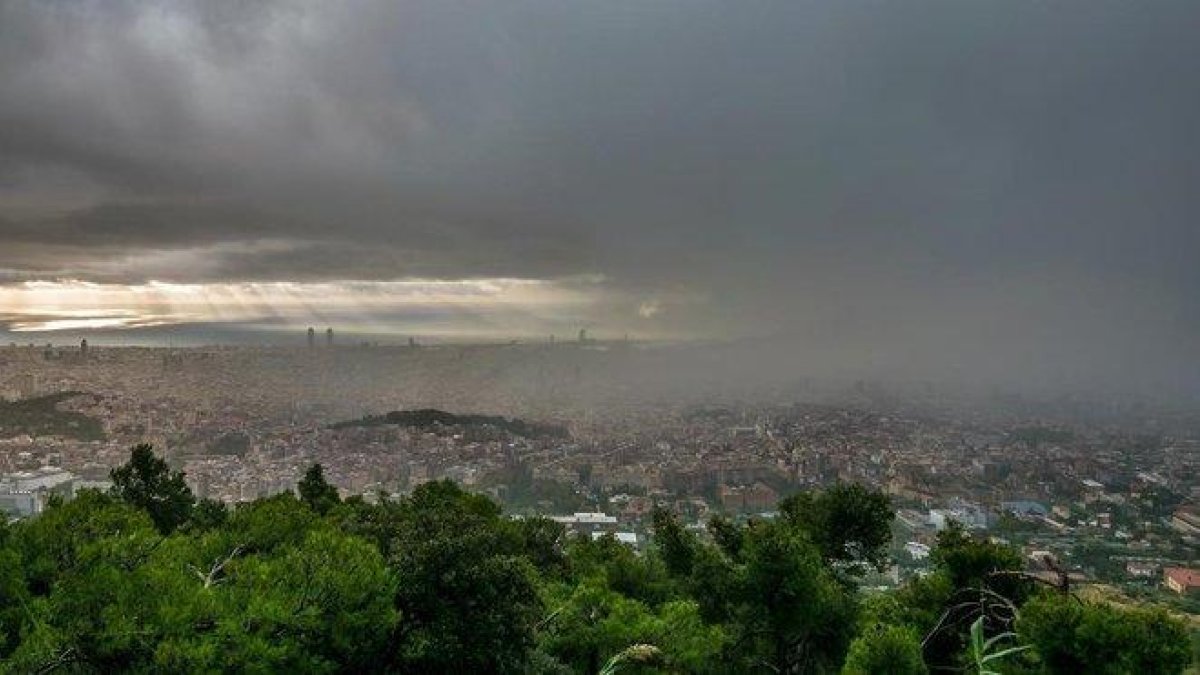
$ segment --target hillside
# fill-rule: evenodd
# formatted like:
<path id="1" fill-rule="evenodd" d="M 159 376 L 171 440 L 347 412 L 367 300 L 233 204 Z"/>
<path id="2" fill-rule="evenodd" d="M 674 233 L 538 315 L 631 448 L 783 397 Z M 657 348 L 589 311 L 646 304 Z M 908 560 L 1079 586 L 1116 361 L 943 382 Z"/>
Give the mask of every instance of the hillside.
<path id="1" fill-rule="evenodd" d="M 391 425 L 424 430 L 434 430 L 451 427 L 493 427 L 521 437 L 533 439 L 558 438 L 567 438 L 571 435 L 564 426 L 545 423 L 528 422 L 520 419 L 478 414 L 469 414 L 461 415 L 435 409 L 392 411 L 384 415 L 368 416 L 361 419 L 341 422 L 330 425 L 334 429 Z"/>
<path id="2" fill-rule="evenodd" d="M 81 394 L 78 392 L 65 392 L 11 402 L 0 401 L 0 438 L 10 438 L 26 434 L 34 437 L 43 436 L 57 436 L 85 441 L 102 440 L 105 436 L 102 425 L 99 420 L 77 412 L 60 410 L 59 404 Z"/>

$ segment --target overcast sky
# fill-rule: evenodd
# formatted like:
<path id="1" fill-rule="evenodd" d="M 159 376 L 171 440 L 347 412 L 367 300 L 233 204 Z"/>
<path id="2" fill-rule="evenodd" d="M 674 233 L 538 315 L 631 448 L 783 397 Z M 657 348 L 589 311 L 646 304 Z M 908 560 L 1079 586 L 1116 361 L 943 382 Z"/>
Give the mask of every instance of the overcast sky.
<path id="1" fill-rule="evenodd" d="M 1200 358 L 1200 4 L 1193 0 L 704 2 L 700 0 L 337 2 L 160 2 L 0 0 L 0 321 L 9 331 L 204 324 L 301 326 L 314 321 L 345 322 L 362 331 L 504 337 L 573 332 L 583 325 L 603 334 L 702 339 L 765 335 L 809 358 L 915 372 L 1196 383 Z"/>

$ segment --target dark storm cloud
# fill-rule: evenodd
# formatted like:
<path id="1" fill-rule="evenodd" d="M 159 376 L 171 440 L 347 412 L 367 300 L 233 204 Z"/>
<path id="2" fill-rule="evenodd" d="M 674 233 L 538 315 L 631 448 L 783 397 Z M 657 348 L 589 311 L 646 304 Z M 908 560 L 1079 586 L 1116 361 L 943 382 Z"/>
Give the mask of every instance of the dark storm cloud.
<path id="1" fill-rule="evenodd" d="M 623 300 L 595 319 L 625 327 L 673 322 L 701 334 L 774 333 L 807 347 L 807 358 L 963 373 L 1184 371 L 1193 378 L 1200 310 L 1199 231 L 1200 137 L 1200 41 L 1193 39 L 1200 7 L 1189 1 L 949 2 L 338 2 L 8 2 L 0 12 L 0 279 L 71 277 L 121 282 L 496 276 L 556 278 L 599 273 Z"/>

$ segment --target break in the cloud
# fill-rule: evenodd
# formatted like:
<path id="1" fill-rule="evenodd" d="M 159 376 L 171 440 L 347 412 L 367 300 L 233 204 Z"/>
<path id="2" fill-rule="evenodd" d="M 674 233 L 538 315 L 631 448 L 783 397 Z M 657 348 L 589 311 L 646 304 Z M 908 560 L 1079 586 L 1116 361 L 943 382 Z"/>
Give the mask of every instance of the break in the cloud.
<path id="1" fill-rule="evenodd" d="M 1200 207 L 1200 88 L 1195 85 L 1200 7 L 1188 0 L 961 3 L 948 0 L 748 3 L 667 0 L 662 2 L 247 2 L 0 1 L 0 283 L 66 280 L 144 288 L 150 281 L 211 287 L 282 282 L 353 287 L 353 281 L 528 279 L 554 288 L 592 277 L 594 300 L 560 316 L 510 307 L 496 331 L 533 335 L 571 322 L 637 333 L 708 337 L 769 333 L 797 345 L 798 358 L 971 374 L 1093 373 L 1122 380 L 1133 370 L 1196 379 L 1199 294 Z M 332 312 L 355 303 L 340 292 L 315 303 Z M 8 325 L 32 321 L 5 304 Z M 143 306 L 107 309 L 145 314 Z"/>
<path id="2" fill-rule="evenodd" d="M 274 331 L 291 331 L 297 339 L 306 326 L 334 325 L 353 334 L 398 334 L 418 326 L 428 335 L 450 336 L 490 334 L 525 335 L 530 319 L 557 324 L 557 317 L 578 321 L 588 307 L 604 300 L 591 289 L 596 281 L 578 280 L 574 285 L 511 278 L 463 281 L 259 282 L 187 284 L 152 282 L 141 284 L 99 284 L 87 282 L 29 282 L 0 288 L 0 318 L 13 333 L 41 333 L 59 330 L 101 330 L 154 327 L 177 324 L 228 324 Z M 524 322 L 515 319 L 528 314 Z"/>
<path id="3" fill-rule="evenodd" d="M 593 316 L 619 311 L 605 305 L 629 303 L 629 298 L 616 298 L 600 277 L 581 277 L 554 281 L 499 278 L 462 280 L 230 282 L 109 284 L 79 281 L 32 281 L 0 287 L 0 322 L 13 339 L 39 338 L 57 332 L 90 335 L 111 343 L 116 331 L 192 325 L 185 342 L 203 341 L 203 335 L 228 331 L 258 335 L 256 342 L 299 343 L 307 327 L 332 327 L 354 339 L 365 337 L 413 337 L 447 340 L 514 338 L 546 339 L 549 335 L 572 336 L 579 326 L 589 326 Z M 660 331 L 648 337 L 677 340 L 689 336 Z M 695 300 L 679 297 L 676 302 L 684 304 Z"/>

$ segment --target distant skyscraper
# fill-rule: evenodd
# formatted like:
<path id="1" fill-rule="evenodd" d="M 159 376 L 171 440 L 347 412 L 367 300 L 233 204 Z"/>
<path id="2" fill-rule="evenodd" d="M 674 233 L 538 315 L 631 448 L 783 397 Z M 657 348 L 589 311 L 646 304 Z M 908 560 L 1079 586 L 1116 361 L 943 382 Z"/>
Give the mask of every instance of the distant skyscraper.
<path id="1" fill-rule="evenodd" d="M 307 329 L 307 345 L 310 349 L 315 347 L 315 330 L 312 326 Z"/>
<path id="2" fill-rule="evenodd" d="M 326 343 L 328 347 L 332 347 L 334 344 L 334 331 L 332 327 L 326 329 Z"/>

